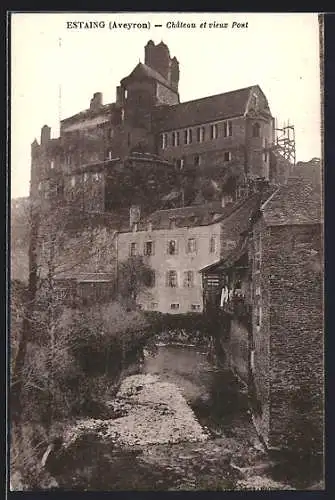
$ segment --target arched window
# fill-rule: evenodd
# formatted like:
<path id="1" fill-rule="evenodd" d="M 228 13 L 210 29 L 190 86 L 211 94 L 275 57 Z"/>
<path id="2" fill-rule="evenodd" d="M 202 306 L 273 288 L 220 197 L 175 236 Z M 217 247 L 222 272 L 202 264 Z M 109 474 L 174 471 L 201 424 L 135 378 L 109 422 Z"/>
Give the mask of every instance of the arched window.
<path id="1" fill-rule="evenodd" d="M 261 128 L 259 123 L 256 123 L 253 125 L 252 132 L 253 137 L 260 137 L 260 130 Z"/>

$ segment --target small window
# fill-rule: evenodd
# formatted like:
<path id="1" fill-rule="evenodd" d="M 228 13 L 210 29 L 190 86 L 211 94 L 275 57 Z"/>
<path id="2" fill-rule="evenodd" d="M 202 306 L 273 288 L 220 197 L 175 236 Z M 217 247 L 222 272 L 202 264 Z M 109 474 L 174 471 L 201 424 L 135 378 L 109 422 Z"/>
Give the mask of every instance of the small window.
<path id="1" fill-rule="evenodd" d="M 155 255 L 154 254 L 154 242 L 152 241 L 146 241 L 144 245 L 144 255 L 149 256 Z"/>
<path id="2" fill-rule="evenodd" d="M 196 239 L 194 238 L 189 238 L 187 242 L 187 246 L 186 249 L 187 253 L 195 253 L 196 251 Z"/>
<path id="3" fill-rule="evenodd" d="M 201 306 L 198 304 L 191 304 L 191 311 L 199 311 L 201 310 Z"/>
<path id="4" fill-rule="evenodd" d="M 194 160 L 194 164 L 195 166 L 199 166 L 200 164 L 200 158 L 202 158 L 198 155 L 195 155 Z"/>
<path id="5" fill-rule="evenodd" d="M 177 287 L 178 283 L 177 278 L 177 272 L 173 270 L 169 271 L 168 270 L 167 277 L 167 286 L 173 288 Z"/>
<path id="6" fill-rule="evenodd" d="M 177 166 L 178 166 L 180 170 L 182 170 L 185 164 L 185 159 L 184 157 L 177 160 Z"/>
<path id="7" fill-rule="evenodd" d="M 155 287 L 156 279 L 155 271 L 154 270 L 150 270 L 145 277 L 144 282 L 144 284 L 148 287 L 152 288 Z"/>
<path id="8" fill-rule="evenodd" d="M 137 246 L 136 242 L 132 242 L 130 245 L 130 256 L 136 256 L 137 252 Z"/>
<path id="9" fill-rule="evenodd" d="M 210 247 L 209 249 L 210 253 L 215 253 L 216 249 L 216 236 L 214 235 L 212 235 L 210 239 Z"/>
<path id="10" fill-rule="evenodd" d="M 161 148 L 164 149 L 166 148 L 168 143 L 167 139 L 167 135 L 168 134 L 164 133 L 162 134 L 161 135 Z"/>
<path id="11" fill-rule="evenodd" d="M 71 155 L 66 155 L 66 163 L 67 165 L 71 165 L 72 161 Z"/>
<path id="12" fill-rule="evenodd" d="M 128 95 L 128 91 L 126 88 L 124 91 L 124 99 L 127 99 Z"/>
<path id="13" fill-rule="evenodd" d="M 218 136 L 218 128 L 217 124 L 214 124 L 210 126 L 210 138 L 212 139 L 216 139 Z"/>
<path id="14" fill-rule="evenodd" d="M 259 123 L 255 123 L 252 128 L 252 133 L 253 137 L 260 137 L 260 131 L 261 127 Z"/>
<path id="15" fill-rule="evenodd" d="M 256 286 L 255 290 L 255 294 L 256 296 L 260 296 L 261 295 L 261 291 L 260 286 Z"/>
<path id="16" fill-rule="evenodd" d="M 42 184 L 40 181 L 38 184 L 38 191 L 41 191 L 42 189 Z"/>
<path id="17" fill-rule="evenodd" d="M 230 120 L 223 122 L 223 133 L 224 137 L 231 137 L 232 135 L 232 121 Z"/>
<path id="18" fill-rule="evenodd" d="M 230 151 L 226 151 L 225 153 L 224 151 L 224 161 L 227 162 L 231 161 L 231 153 Z"/>
<path id="19" fill-rule="evenodd" d="M 150 309 L 153 310 L 159 309 L 158 308 L 158 303 L 156 302 L 152 302 L 150 305 Z"/>
<path id="20" fill-rule="evenodd" d="M 110 149 L 108 152 L 108 160 L 111 160 L 112 158 L 112 152 Z"/>
<path id="21" fill-rule="evenodd" d="M 197 142 L 203 142 L 205 137 L 205 127 L 198 127 L 197 130 Z"/>
<path id="22" fill-rule="evenodd" d="M 178 132 L 173 132 L 172 135 L 172 142 L 173 146 L 179 146 L 180 144 L 180 133 Z"/>
<path id="23" fill-rule="evenodd" d="M 184 276 L 184 287 L 187 288 L 192 288 L 194 285 L 194 272 L 192 271 L 185 271 Z"/>
<path id="24" fill-rule="evenodd" d="M 52 169 L 54 169 L 55 165 L 55 161 L 53 160 L 51 160 L 50 167 Z"/>
<path id="25" fill-rule="evenodd" d="M 179 304 L 175 303 L 173 303 L 170 305 L 170 309 L 173 310 L 178 310 L 179 308 Z"/>
<path id="26" fill-rule="evenodd" d="M 268 160 L 268 153 L 266 150 L 264 153 L 264 162 L 267 162 Z"/>
<path id="27" fill-rule="evenodd" d="M 84 173 L 84 177 L 83 178 L 85 183 L 88 179 L 88 173 Z"/>
<path id="28" fill-rule="evenodd" d="M 152 227 L 152 222 L 149 222 L 147 227 L 147 231 L 150 232 L 152 232 L 153 226 Z"/>
<path id="29" fill-rule="evenodd" d="M 125 112 L 123 108 L 121 111 L 121 121 L 123 122 L 125 118 Z"/>
<path id="30" fill-rule="evenodd" d="M 176 255 L 177 253 L 177 244 L 176 240 L 171 240 L 168 242 L 168 246 L 167 250 L 169 255 Z"/>
<path id="31" fill-rule="evenodd" d="M 191 144 L 192 142 L 192 129 L 186 129 L 184 132 L 184 144 Z"/>
<path id="32" fill-rule="evenodd" d="M 75 176 L 72 176 L 71 179 L 71 186 L 74 187 L 76 183 L 76 179 Z"/>

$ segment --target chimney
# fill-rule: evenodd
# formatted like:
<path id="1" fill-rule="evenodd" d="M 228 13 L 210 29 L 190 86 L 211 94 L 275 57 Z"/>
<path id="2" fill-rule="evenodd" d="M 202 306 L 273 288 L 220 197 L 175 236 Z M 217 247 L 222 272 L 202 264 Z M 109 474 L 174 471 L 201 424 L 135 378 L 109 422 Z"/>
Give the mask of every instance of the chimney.
<path id="1" fill-rule="evenodd" d="M 139 223 L 140 219 L 140 207 L 136 205 L 132 205 L 130 208 L 129 213 L 129 221 L 130 229 L 134 229 L 132 228 Z"/>
<path id="2" fill-rule="evenodd" d="M 51 129 L 49 126 L 45 125 L 44 125 L 41 130 L 41 145 L 43 145 L 47 143 L 50 140 L 51 136 Z"/>
<path id="3" fill-rule="evenodd" d="M 145 65 L 150 66 L 151 68 L 152 58 L 152 53 L 153 55 L 152 49 L 155 48 L 155 45 L 153 41 L 151 40 L 150 39 L 145 47 L 145 62 L 144 60 Z"/>
<path id="4" fill-rule="evenodd" d="M 102 105 L 102 93 L 100 92 L 95 92 L 90 102 L 90 108 L 91 110 L 95 110 L 99 109 Z"/>

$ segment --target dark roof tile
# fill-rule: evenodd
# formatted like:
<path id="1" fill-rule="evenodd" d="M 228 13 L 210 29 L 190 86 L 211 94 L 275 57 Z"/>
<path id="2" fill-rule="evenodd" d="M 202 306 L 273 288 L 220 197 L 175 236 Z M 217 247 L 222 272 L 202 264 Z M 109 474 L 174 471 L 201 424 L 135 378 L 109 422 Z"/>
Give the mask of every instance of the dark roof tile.
<path id="1" fill-rule="evenodd" d="M 321 190 L 319 185 L 313 183 L 308 179 L 301 177 L 290 177 L 288 181 L 287 185 L 281 187 L 265 202 L 261 208 L 266 224 L 270 226 L 283 225 L 310 224 L 320 223 L 322 220 L 322 211 Z"/>
<path id="2" fill-rule="evenodd" d="M 171 106 L 163 106 L 157 109 L 154 116 L 157 125 L 160 130 L 171 130 L 222 119 L 240 116 L 245 113 L 247 104 L 251 90 L 256 86 L 251 86 L 245 88 L 211 96 L 190 101 Z"/>

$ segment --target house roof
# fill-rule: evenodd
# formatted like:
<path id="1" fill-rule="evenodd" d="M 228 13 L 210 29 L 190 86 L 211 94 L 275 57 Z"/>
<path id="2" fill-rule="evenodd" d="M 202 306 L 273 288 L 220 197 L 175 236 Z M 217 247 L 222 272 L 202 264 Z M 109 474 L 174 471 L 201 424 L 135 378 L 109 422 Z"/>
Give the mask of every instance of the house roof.
<path id="1" fill-rule="evenodd" d="M 165 130 L 177 129 L 202 123 L 240 116 L 245 113 L 249 97 L 252 90 L 256 87 L 260 90 L 259 85 L 248 87 L 207 97 L 185 102 L 171 106 L 163 106 L 157 109 L 155 113 L 155 119 L 159 128 Z"/>
<path id="2" fill-rule="evenodd" d="M 219 272 L 228 269 L 238 262 L 243 256 L 247 254 L 248 248 L 248 237 L 244 236 L 246 237 L 241 238 L 238 244 L 226 258 L 218 260 L 218 261 L 199 270 L 200 273 L 204 273 Z"/>
<path id="3" fill-rule="evenodd" d="M 309 224 L 314 224 L 321 223 L 322 219 L 322 206 L 321 189 L 320 185 L 313 183 L 310 179 L 302 177 L 295 177 L 291 176 L 288 180 L 287 184 L 281 187 L 262 205 L 261 210 L 262 214 L 267 225 L 271 226 L 286 225 Z"/>
<path id="4" fill-rule="evenodd" d="M 121 80 L 121 84 L 126 85 L 129 80 L 135 78 L 139 78 L 143 77 L 155 80 L 161 83 L 167 87 L 171 88 L 171 84 L 158 72 L 152 68 L 143 63 L 139 62 L 132 72 L 126 77 Z"/>

